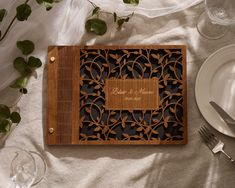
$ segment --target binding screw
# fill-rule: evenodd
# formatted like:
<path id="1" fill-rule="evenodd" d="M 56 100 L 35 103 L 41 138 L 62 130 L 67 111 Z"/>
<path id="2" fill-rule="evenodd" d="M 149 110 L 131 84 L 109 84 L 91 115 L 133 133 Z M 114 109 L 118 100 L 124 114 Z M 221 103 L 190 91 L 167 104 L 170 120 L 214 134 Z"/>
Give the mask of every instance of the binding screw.
<path id="1" fill-rule="evenodd" d="M 53 56 L 51 57 L 50 58 L 50 62 L 53 63 L 55 62 L 55 57 Z"/>
<path id="2" fill-rule="evenodd" d="M 49 128 L 49 133 L 52 134 L 54 133 L 54 128 Z"/>

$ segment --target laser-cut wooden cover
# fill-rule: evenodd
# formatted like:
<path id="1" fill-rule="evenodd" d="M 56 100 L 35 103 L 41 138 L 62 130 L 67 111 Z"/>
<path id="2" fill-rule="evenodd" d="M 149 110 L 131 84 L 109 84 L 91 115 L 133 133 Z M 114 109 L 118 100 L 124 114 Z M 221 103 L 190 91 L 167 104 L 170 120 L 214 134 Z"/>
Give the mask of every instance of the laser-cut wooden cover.
<path id="1" fill-rule="evenodd" d="M 47 104 L 47 128 L 46 137 L 48 145 L 73 145 L 96 144 L 185 144 L 187 141 L 187 114 L 186 69 L 186 47 L 182 45 L 156 45 L 154 46 L 52 46 L 48 48 L 48 82 L 47 91 L 48 95 Z M 105 94 L 104 87 L 106 79 L 154 79 L 158 78 L 159 98 L 159 108 L 155 110 L 132 110 L 109 110 L 105 109 Z M 51 57 L 55 57 L 55 61 L 51 61 Z"/>

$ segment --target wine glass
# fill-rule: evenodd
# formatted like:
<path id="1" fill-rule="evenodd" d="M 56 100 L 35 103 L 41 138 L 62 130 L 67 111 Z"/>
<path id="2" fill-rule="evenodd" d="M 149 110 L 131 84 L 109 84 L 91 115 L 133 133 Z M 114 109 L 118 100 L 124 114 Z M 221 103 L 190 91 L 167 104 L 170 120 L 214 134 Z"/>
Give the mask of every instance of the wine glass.
<path id="1" fill-rule="evenodd" d="M 205 12 L 202 13 L 199 17 L 197 24 L 197 29 L 202 36 L 208 39 L 218 39 L 224 36 L 228 30 L 228 26 L 235 24 L 235 0 L 205 0 Z"/>
<path id="2" fill-rule="evenodd" d="M 45 175 L 47 166 L 46 165 L 45 161 L 42 157 L 41 155 L 36 152 L 32 151 L 27 151 L 17 147 L 5 147 L 1 149 L 0 150 L 0 187 L 11 188 L 29 188 L 34 185 L 38 184 L 43 178 Z"/>

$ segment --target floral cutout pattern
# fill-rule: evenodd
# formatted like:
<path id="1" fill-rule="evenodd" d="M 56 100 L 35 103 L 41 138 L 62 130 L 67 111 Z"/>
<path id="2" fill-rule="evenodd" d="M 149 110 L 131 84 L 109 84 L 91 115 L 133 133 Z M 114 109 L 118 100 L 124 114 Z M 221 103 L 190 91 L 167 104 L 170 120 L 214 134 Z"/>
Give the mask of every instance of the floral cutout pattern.
<path id="1" fill-rule="evenodd" d="M 79 138 L 80 141 L 100 141 L 104 143 L 120 141 L 126 142 L 137 141 L 148 141 L 160 143 L 161 142 L 167 143 L 180 142 L 185 140 L 186 132 L 186 95 L 185 55 L 182 46 L 170 47 L 166 47 L 157 48 L 128 48 L 124 49 L 116 48 L 86 48 L 80 49 L 80 107 Z M 105 79 L 142 79 L 144 78 L 158 78 L 159 82 L 159 90 L 160 104 L 158 109 L 154 110 L 105 110 L 105 93 L 104 91 Z"/>

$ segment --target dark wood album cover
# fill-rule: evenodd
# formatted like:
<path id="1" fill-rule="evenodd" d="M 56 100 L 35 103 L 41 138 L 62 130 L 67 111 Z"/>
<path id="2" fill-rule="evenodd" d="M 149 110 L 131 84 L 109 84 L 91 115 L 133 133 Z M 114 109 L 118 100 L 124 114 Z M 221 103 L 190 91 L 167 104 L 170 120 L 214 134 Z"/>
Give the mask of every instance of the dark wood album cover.
<path id="1" fill-rule="evenodd" d="M 47 86 L 47 118 L 46 139 L 47 145 L 85 145 L 90 144 L 94 145 L 101 144 L 137 144 L 141 145 L 146 144 L 187 144 L 187 100 L 186 57 L 186 47 L 182 45 L 154 45 L 152 46 L 50 46 L 48 49 L 48 67 Z"/>

